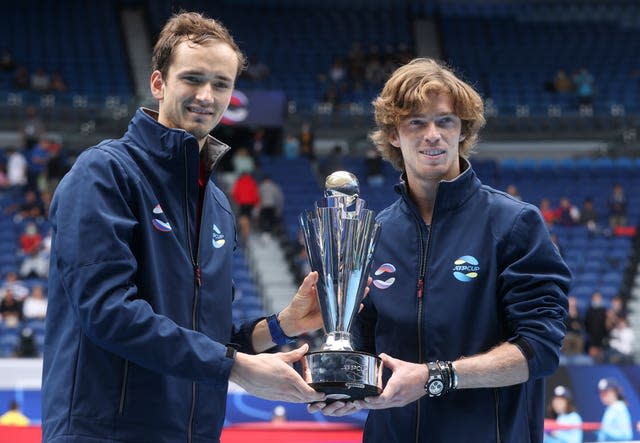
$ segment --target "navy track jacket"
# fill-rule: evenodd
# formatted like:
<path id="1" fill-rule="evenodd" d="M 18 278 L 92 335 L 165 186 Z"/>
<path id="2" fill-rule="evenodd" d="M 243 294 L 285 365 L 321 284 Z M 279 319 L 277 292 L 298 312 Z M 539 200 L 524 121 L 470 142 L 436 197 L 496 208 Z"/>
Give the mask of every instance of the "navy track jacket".
<path id="1" fill-rule="evenodd" d="M 122 139 L 104 142 L 83 152 L 57 189 L 51 207 L 53 235 L 43 374 L 43 442 L 217 442 L 224 422 L 228 379 L 233 361 L 226 356 L 226 343 L 237 342 L 244 352 L 251 352 L 250 335 L 254 323 L 235 329 L 232 325 L 232 253 L 236 243 L 235 220 L 227 198 L 208 175 L 198 237 L 196 230 L 199 166 L 201 156 L 209 173 L 228 148 L 211 137 L 200 156 L 196 139 L 184 130 L 169 129 L 158 123 L 150 111 L 139 108 Z"/>
<path id="2" fill-rule="evenodd" d="M 455 442 L 496 443 L 543 442 L 544 377 L 554 372 L 558 364 L 560 347 L 565 331 L 564 321 L 571 275 L 551 240 L 546 226 L 537 208 L 481 184 L 467 161 L 461 160 L 466 169 L 456 180 L 440 183 L 430 227 L 425 224 L 402 184 L 396 188 L 402 197 L 377 216 L 382 229 L 371 272 L 374 280 L 363 311 L 356 317 L 354 327 L 356 347 L 376 354 L 384 352 L 402 360 L 422 363 L 438 360 L 451 360 L 486 352 L 498 344 L 508 341 L 518 343 L 528 359 L 530 379 L 522 384 L 503 388 L 458 390 L 437 398 L 424 397 L 404 407 L 370 411 L 365 429 L 365 442 L 404 443 L 411 442 L 434 443 Z"/>

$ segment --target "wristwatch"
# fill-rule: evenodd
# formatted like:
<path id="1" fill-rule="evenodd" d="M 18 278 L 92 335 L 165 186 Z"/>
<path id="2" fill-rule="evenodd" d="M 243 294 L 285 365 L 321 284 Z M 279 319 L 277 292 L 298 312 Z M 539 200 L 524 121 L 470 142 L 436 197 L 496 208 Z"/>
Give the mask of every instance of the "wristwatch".
<path id="1" fill-rule="evenodd" d="M 424 387 L 429 397 L 437 397 L 441 395 L 444 391 L 447 384 L 444 373 L 438 364 L 438 362 L 427 362 L 428 372 L 428 379 Z"/>

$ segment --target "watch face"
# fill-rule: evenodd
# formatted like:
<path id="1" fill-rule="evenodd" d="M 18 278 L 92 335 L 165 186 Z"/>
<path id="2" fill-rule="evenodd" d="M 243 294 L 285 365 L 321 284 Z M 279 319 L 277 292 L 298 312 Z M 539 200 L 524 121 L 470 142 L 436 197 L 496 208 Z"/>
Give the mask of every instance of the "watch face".
<path id="1" fill-rule="evenodd" d="M 443 391 L 444 385 L 441 380 L 433 380 L 433 381 L 429 383 L 428 388 L 429 393 L 432 395 L 438 395 Z"/>

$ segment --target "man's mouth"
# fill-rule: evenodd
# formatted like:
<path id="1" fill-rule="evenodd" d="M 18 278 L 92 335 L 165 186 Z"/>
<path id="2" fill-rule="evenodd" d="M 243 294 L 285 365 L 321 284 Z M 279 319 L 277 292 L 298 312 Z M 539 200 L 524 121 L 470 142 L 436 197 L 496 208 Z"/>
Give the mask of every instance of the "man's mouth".
<path id="1" fill-rule="evenodd" d="M 438 149 L 426 149 L 424 150 L 420 150 L 419 152 L 424 155 L 431 156 L 438 156 L 446 153 L 446 150 Z"/>
<path id="2" fill-rule="evenodd" d="M 209 110 L 209 109 L 193 106 L 187 106 L 188 107 L 186 109 L 190 112 L 202 115 L 213 115 L 213 111 Z"/>

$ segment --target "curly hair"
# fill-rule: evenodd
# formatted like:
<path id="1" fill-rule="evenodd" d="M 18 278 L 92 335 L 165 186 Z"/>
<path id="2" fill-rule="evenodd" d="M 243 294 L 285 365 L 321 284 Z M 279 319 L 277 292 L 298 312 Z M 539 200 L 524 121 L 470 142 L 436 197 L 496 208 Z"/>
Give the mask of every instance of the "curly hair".
<path id="1" fill-rule="evenodd" d="M 443 64 L 429 58 L 416 58 L 396 70 L 388 80 L 379 96 L 373 101 L 375 121 L 377 128 L 372 131 L 370 138 L 384 158 L 400 171 L 404 171 L 405 167 L 401 150 L 391 144 L 389 139 L 396 133 L 398 125 L 402 119 L 412 114 L 421 112 L 429 103 L 429 94 L 448 94 L 452 99 L 454 113 L 461 119 L 461 134 L 465 136 L 459 147 L 460 154 L 464 159 L 469 157 L 478 140 L 478 133 L 485 123 L 483 101 L 474 88 L 457 77 L 452 70 Z"/>
<path id="2" fill-rule="evenodd" d="M 159 35 L 152 54 L 151 69 L 160 71 L 165 79 L 176 48 L 184 39 L 196 44 L 202 44 L 208 41 L 220 41 L 228 44 L 236 53 L 238 61 L 238 76 L 245 68 L 247 63 L 245 56 L 236 43 L 227 28 L 220 22 L 195 12 L 187 12 L 181 11 L 170 18 L 164 26 Z"/>

